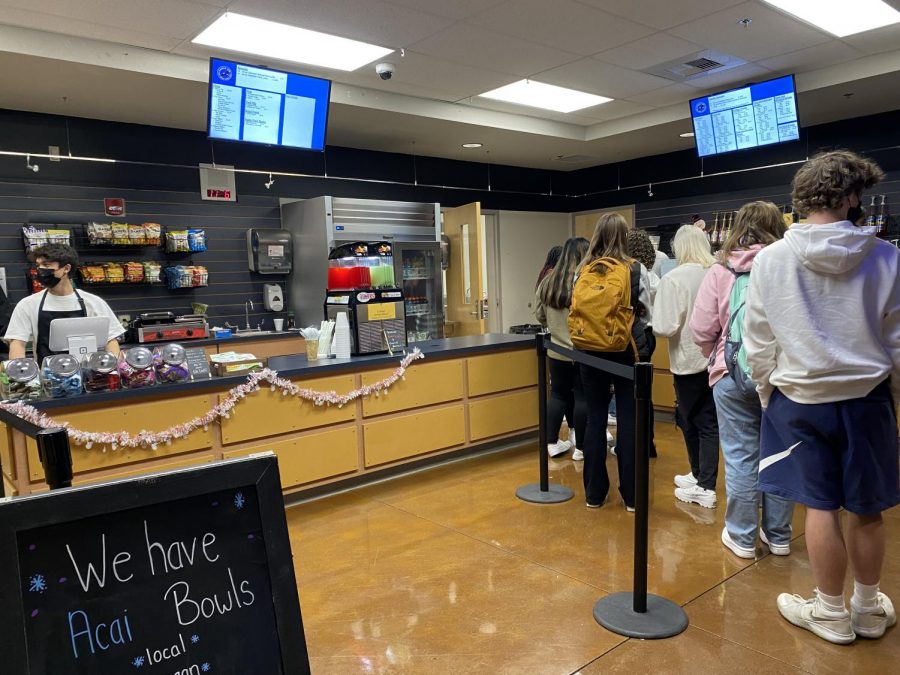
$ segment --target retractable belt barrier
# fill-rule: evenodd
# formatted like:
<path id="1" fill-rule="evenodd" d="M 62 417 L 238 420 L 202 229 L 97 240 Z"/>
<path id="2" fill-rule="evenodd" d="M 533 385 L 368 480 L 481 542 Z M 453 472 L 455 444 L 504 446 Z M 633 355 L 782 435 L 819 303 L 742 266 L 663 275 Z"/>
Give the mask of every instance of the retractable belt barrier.
<path id="1" fill-rule="evenodd" d="M 679 605 L 659 596 L 648 594 L 647 584 L 649 518 L 649 463 L 653 408 L 652 403 L 653 367 L 651 363 L 639 363 L 629 367 L 551 343 L 547 333 L 537 335 L 535 340 L 538 363 L 539 446 L 540 482 L 519 487 L 515 495 L 524 501 L 541 504 L 559 503 L 572 499 L 574 493 L 569 487 L 549 484 L 547 410 L 547 352 L 552 351 L 579 363 L 635 382 L 635 510 L 633 591 L 610 594 L 599 600 L 594 606 L 593 615 L 596 621 L 609 630 L 622 635 L 644 639 L 655 639 L 675 636 L 688 627 L 688 617 Z"/>
<path id="2" fill-rule="evenodd" d="M 40 460 L 44 468 L 45 474 L 45 479 L 51 490 L 62 488 L 71 487 L 73 474 L 72 459 L 68 436 L 64 428 L 44 429 L 18 417 L 11 413 L 0 409 L 0 421 L 13 428 L 36 440 Z M 5 488 L 2 480 L 0 480 L 0 497 L 5 497 Z"/>

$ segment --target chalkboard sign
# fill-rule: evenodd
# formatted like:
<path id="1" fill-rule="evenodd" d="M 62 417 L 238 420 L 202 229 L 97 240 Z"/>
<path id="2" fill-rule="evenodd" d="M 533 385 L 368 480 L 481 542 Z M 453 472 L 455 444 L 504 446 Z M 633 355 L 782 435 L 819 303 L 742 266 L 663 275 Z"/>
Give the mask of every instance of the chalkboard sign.
<path id="1" fill-rule="evenodd" d="M 272 455 L 90 487 L 71 489 L 0 503 L 0 630 L 1 671 L 19 675 L 226 674 L 292 675 L 310 673 L 276 460 Z"/>
<path id="2" fill-rule="evenodd" d="M 205 350 L 201 348 L 191 348 L 185 350 L 186 361 L 193 380 L 209 379 L 211 376 L 210 367 Z"/>

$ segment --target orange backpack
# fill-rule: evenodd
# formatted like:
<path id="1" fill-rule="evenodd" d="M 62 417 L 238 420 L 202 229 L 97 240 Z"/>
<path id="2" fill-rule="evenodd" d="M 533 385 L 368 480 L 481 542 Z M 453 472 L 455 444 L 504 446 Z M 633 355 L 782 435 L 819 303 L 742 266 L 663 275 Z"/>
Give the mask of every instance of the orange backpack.
<path id="1" fill-rule="evenodd" d="M 630 345 L 636 350 L 632 335 L 634 312 L 632 301 L 631 269 L 627 264 L 613 258 L 599 258 L 583 268 L 575 281 L 569 313 L 568 326 L 572 342 L 576 349 L 603 352 L 622 352 Z"/>

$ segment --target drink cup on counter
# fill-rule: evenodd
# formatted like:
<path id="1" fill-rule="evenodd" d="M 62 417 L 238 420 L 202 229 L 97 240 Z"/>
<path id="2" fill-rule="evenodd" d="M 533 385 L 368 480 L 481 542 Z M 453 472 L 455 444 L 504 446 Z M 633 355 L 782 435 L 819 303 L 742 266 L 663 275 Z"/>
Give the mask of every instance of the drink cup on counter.
<path id="1" fill-rule="evenodd" d="M 319 340 L 317 339 L 312 340 L 308 339 L 306 341 L 306 347 L 307 359 L 310 361 L 317 360 L 318 358 Z"/>
<path id="2" fill-rule="evenodd" d="M 276 318 L 272 320 L 274 324 L 274 329 L 276 332 L 280 332 L 284 330 L 284 318 Z"/>

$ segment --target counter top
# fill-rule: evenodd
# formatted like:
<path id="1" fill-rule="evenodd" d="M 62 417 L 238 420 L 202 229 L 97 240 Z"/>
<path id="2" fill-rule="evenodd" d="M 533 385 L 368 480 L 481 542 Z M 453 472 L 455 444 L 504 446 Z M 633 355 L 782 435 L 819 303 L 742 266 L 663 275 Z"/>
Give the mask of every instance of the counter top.
<path id="1" fill-rule="evenodd" d="M 170 384 L 144 388 L 81 395 L 77 397 L 36 401 L 31 403 L 35 408 L 46 411 L 79 406 L 122 402 L 149 398 L 170 394 L 186 394 L 233 387 L 246 380 L 247 375 L 243 374 L 175 384 Z M 402 358 L 400 354 L 382 354 L 354 357 L 350 359 L 328 359 L 308 361 L 305 355 L 299 355 L 270 357 L 267 366 L 278 372 L 280 376 L 288 378 L 303 377 L 319 377 L 348 372 L 397 365 Z M 426 355 L 440 358 L 493 352 L 513 348 L 521 348 L 534 345 L 534 335 L 488 334 L 480 336 L 468 336 L 427 341 L 413 344 Z M 241 343 L 254 338 L 240 338 L 222 341 Z"/>

